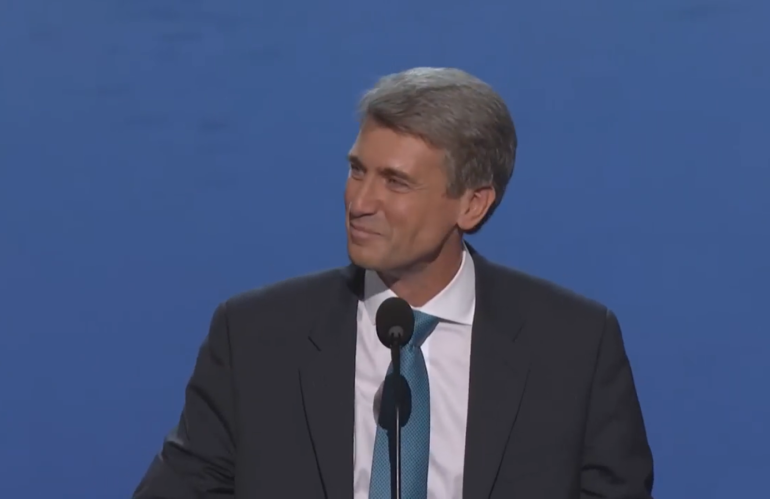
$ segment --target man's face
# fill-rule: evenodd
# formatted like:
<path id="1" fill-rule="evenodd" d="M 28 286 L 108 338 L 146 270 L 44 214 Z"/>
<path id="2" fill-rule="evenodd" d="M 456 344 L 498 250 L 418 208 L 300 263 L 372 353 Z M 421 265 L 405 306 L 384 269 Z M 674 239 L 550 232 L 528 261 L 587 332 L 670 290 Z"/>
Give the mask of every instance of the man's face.
<path id="1" fill-rule="evenodd" d="M 418 265 L 432 261 L 455 230 L 463 207 L 462 198 L 452 198 L 447 195 L 448 178 L 445 171 L 443 152 L 416 137 L 401 134 L 372 122 L 364 124 L 349 154 L 350 170 L 345 192 L 348 251 L 352 262 L 365 268 L 382 272 L 406 271 Z"/>

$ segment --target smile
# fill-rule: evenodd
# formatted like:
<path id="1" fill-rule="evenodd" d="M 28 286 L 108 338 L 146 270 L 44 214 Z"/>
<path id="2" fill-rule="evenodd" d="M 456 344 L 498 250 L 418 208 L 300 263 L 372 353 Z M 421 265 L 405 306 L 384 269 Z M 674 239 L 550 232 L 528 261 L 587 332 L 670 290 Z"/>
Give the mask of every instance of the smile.
<path id="1" fill-rule="evenodd" d="M 369 239 L 380 236 L 379 234 L 373 231 L 357 226 L 350 222 L 349 228 L 349 232 L 351 237 L 355 239 Z"/>

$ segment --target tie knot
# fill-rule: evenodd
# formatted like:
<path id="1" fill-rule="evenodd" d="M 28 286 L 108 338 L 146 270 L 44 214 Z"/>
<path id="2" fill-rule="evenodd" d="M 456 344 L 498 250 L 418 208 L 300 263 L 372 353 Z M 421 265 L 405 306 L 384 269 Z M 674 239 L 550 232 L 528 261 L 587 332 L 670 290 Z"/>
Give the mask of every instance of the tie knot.
<path id="1" fill-rule="evenodd" d="M 439 318 L 429 314 L 415 310 L 413 311 L 415 320 L 414 332 L 412 338 L 406 347 L 415 348 L 419 348 L 431 333 L 439 322 Z"/>

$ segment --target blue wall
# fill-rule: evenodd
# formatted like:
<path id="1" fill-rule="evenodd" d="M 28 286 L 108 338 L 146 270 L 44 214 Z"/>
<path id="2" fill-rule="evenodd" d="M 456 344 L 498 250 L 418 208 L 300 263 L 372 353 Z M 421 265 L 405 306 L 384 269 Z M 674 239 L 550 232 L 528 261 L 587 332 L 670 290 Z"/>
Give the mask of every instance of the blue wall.
<path id="1" fill-rule="evenodd" d="M 186 381 L 215 304 L 235 292 L 319 268 L 345 264 L 342 198 L 346 153 L 355 135 L 354 106 L 358 95 L 380 75 L 418 65 L 460 66 L 493 84 L 511 104 L 522 144 L 512 187 L 492 223 L 472 241 L 490 257 L 568 286 L 610 305 L 622 321 L 657 461 L 657 497 L 714 499 L 762 496 L 770 469 L 770 345 L 768 319 L 770 267 L 770 97 L 770 1 L 657 0 L 642 2 L 544 0 L 539 2 L 434 0 L 295 2 L 116 0 L 3 0 L 0 9 L 0 496 L 26 499 L 128 497 L 178 414 Z"/>

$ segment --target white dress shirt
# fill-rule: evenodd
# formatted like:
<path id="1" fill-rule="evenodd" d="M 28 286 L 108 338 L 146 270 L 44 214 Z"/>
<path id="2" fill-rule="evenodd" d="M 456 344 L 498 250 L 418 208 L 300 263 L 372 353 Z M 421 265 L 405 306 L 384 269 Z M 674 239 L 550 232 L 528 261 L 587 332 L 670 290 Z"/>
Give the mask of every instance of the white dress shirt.
<path id="1" fill-rule="evenodd" d="M 428 477 L 428 499 L 461 499 L 462 495 L 470 363 L 471 333 L 475 307 L 475 272 L 472 258 L 465 249 L 460 269 L 449 285 L 422 307 L 417 309 L 442 319 L 422 346 L 430 382 L 430 455 Z M 377 412 L 381 387 L 391 360 L 390 351 L 381 344 L 376 334 L 375 323 L 376 311 L 383 301 L 395 295 L 373 271 L 366 271 L 364 299 L 359 302 L 356 356 L 355 387 L 354 484 L 354 499 L 368 499 L 372 461 L 375 441 Z"/>

